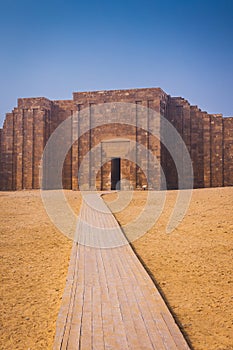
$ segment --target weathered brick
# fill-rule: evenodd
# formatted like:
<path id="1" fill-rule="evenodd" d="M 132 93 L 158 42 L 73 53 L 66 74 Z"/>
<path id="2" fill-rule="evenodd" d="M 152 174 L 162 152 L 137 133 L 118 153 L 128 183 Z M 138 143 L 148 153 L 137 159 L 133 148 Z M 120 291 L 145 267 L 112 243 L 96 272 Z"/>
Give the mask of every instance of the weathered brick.
<path id="1" fill-rule="evenodd" d="M 63 100 L 51 101 L 43 97 L 18 99 L 18 106 L 12 112 L 7 114 L 3 127 L 0 131 L 0 190 L 7 190 L 39 188 L 40 184 L 39 173 L 41 159 L 45 145 L 55 129 L 67 118 L 71 118 L 70 128 L 61 137 L 59 144 L 64 145 L 65 139 L 71 146 L 66 156 L 63 166 L 63 188 L 78 190 L 80 180 L 85 189 L 97 188 L 99 190 L 111 190 L 111 158 L 121 157 L 121 179 L 129 179 L 130 187 L 139 188 L 145 185 L 152 189 L 158 189 L 164 186 L 161 182 L 161 165 L 165 175 L 167 189 L 178 188 L 178 177 L 176 167 L 170 154 L 163 143 L 167 136 L 167 130 L 163 128 L 160 117 L 156 118 L 154 113 L 167 119 L 175 128 L 183 140 L 191 157 L 194 171 L 194 187 L 228 186 L 233 185 L 233 118 L 224 118 L 220 115 L 210 115 L 202 111 L 196 106 L 192 106 L 184 99 L 180 97 L 171 97 L 163 92 L 160 88 L 83 92 L 74 92 L 72 100 Z M 103 107 L 98 110 L 94 109 L 96 105 L 119 102 L 134 104 L 134 109 L 124 104 L 125 112 L 135 126 L 114 123 L 108 124 L 108 120 L 104 120 Z M 184 178 L 188 177 L 187 170 L 183 161 L 184 157 L 179 142 L 172 146 L 178 160 L 183 164 L 181 171 Z M 48 167 L 44 173 L 44 184 L 46 188 L 56 188 L 57 184 L 52 179 L 48 182 Z M 48 154 L 46 160 L 52 170 L 55 166 L 53 162 L 53 154 Z M 78 180 L 78 172 L 85 156 L 87 161 Z M 141 145 L 149 151 L 144 154 L 140 146 L 135 147 L 136 143 Z M 87 154 L 92 147 L 97 147 L 95 154 Z M 134 159 L 127 159 L 128 146 Z M 102 121 L 102 126 L 97 125 L 96 120 Z M 152 153 L 156 157 L 157 162 L 153 161 Z M 114 113 L 114 107 L 107 105 L 111 109 Z M 109 150 L 105 147 L 107 141 Z M 141 108 L 146 106 L 147 110 Z"/>

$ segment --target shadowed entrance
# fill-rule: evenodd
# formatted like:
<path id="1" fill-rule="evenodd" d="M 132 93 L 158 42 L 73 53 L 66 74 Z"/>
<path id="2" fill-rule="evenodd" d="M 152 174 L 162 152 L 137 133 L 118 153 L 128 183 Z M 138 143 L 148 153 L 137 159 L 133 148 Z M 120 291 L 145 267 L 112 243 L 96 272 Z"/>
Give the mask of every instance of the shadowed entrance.
<path id="1" fill-rule="evenodd" d="M 121 172 L 121 168 L 120 170 L 121 164 L 121 159 L 119 158 L 113 158 L 111 161 L 111 190 L 120 190 L 120 186 Z"/>

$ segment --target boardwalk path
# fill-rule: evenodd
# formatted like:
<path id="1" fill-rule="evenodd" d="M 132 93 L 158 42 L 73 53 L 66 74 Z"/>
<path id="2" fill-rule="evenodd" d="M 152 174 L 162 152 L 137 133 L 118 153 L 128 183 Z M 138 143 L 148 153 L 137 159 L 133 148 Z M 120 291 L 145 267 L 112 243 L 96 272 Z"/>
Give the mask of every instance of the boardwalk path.
<path id="1" fill-rule="evenodd" d="M 94 349 L 98 350 L 107 349 L 125 350 L 154 349 L 162 350 L 189 349 L 180 331 L 152 281 L 127 242 L 117 222 L 100 197 L 90 194 L 86 197 L 91 205 L 83 201 L 77 228 L 78 241 L 84 244 L 73 244 L 72 252 L 65 291 L 63 296 L 62 305 L 58 316 L 54 350 L 63 349 L 73 350 L 78 349 L 85 350 Z M 95 208 L 105 211 L 99 213 Z"/>

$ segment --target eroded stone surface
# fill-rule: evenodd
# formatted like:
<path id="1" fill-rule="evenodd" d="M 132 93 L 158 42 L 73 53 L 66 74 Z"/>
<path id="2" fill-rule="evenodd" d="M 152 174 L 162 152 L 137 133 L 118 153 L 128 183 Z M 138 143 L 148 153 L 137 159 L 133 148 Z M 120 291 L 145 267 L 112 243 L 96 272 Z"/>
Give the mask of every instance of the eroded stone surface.
<path id="1" fill-rule="evenodd" d="M 83 159 L 89 150 L 103 141 L 117 138 L 130 140 L 131 143 L 136 142 L 151 150 L 162 166 L 169 189 L 177 188 L 177 172 L 173 160 L 161 142 L 143 129 L 127 125 L 110 124 L 95 127 L 95 114 L 93 110 L 94 106 L 102 103 L 119 102 L 135 103 L 135 114 L 134 119 L 143 118 L 143 125 L 150 130 L 160 130 L 160 123 L 149 114 L 141 116 L 139 110 L 140 105 L 154 110 L 171 122 L 183 139 L 191 156 L 194 170 L 194 188 L 207 187 L 229 186 L 233 185 L 233 117 L 224 118 L 220 115 L 211 115 L 202 111 L 196 106 L 192 106 L 184 99 L 180 97 L 170 97 L 159 88 L 120 90 L 88 92 L 74 92 L 72 100 L 51 101 L 45 98 L 24 98 L 18 100 L 18 105 L 11 113 L 7 113 L 3 127 L 0 131 L 0 147 L 1 151 L 0 166 L 0 190 L 9 190 L 34 189 L 39 188 L 39 170 L 40 160 L 46 143 L 52 133 L 60 123 L 72 115 L 72 132 L 71 137 L 78 138 L 76 132 L 80 133 L 83 127 L 88 127 L 93 129 L 80 137 L 73 145 L 66 157 L 63 168 L 63 188 L 68 189 L 79 189 L 77 172 Z M 141 188 L 145 185 L 153 189 L 159 189 L 161 185 L 161 177 L 159 166 L 143 156 L 141 168 L 135 164 L 140 154 L 135 155 L 135 162 L 127 159 L 127 155 L 121 152 L 121 178 L 128 179 L 130 188 Z M 111 160 L 107 160 L 95 175 L 92 168 L 99 165 L 92 161 L 92 165 L 84 169 L 87 177 L 86 185 L 87 189 L 95 187 L 102 190 L 111 190 Z M 79 116 L 83 109 L 87 109 L 87 118 L 80 123 Z M 174 149 L 179 155 L 179 145 L 175 144 Z M 100 158 L 105 156 L 103 146 L 102 151 Z"/>

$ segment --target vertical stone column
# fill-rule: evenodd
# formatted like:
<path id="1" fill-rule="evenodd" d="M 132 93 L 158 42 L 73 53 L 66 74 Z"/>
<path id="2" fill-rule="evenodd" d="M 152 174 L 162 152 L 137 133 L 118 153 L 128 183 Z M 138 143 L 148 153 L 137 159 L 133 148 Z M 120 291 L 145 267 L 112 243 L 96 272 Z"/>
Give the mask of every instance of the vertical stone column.
<path id="1" fill-rule="evenodd" d="M 22 190 L 23 182 L 23 157 L 22 159 L 23 151 L 23 110 L 21 109 L 16 109 L 15 112 L 15 140 L 16 160 L 16 190 Z"/>
<path id="2" fill-rule="evenodd" d="M 45 147 L 49 137 L 49 128 L 50 124 L 48 118 L 49 118 L 48 111 L 44 109 L 43 112 L 43 126 L 44 124 L 43 131 L 43 151 Z M 46 167 L 42 169 L 43 173 L 43 181 L 42 185 L 43 189 L 49 189 L 48 178 L 48 172 L 49 156 L 44 155 L 43 163 L 45 166 Z"/>
<path id="3" fill-rule="evenodd" d="M 170 98 L 167 107 L 166 114 L 166 118 L 171 125 L 182 135 L 182 122 L 183 116 L 182 105 L 179 104 L 181 100 L 174 98 Z M 164 147 L 162 149 L 163 153 L 165 148 L 165 157 L 164 171 L 166 177 L 166 181 L 167 189 L 177 189 L 178 185 L 178 177 L 176 168 L 175 163 L 171 154 L 169 150 Z M 175 153 L 177 157 L 179 156 L 181 160 L 183 156 L 180 152 L 179 145 L 175 142 L 175 138 L 165 129 L 165 131 L 162 124 L 161 130 L 162 142 L 166 142 L 164 143 L 167 144 L 173 145 L 173 153 Z M 170 138 L 173 137 L 173 139 Z"/>
<path id="4" fill-rule="evenodd" d="M 191 106 L 190 116 L 191 122 L 191 146 L 190 153 L 192 161 L 193 166 L 194 182 L 194 188 L 197 188 L 198 186 L 197 176 L 198 170 L 198 144 L 199 134 L 197 118 L 197 107 L 195 106 Z"/>
<path id="5" fill-rule="evenodd" d="M 224 186 L 232 186 L 233 184 L 233 117 L 226 117 L 222 119 L 223 125 L 223 160 L 224 182 Z"/>
<path id="6" fill-rule="evenodd" d="M 78 129 L 79 128 L 78 121 L 80 111 L 78 110 L 73 113 L 72 122 L 72 136 L 73 140 L 72 153 L 72 190 L 78 190 L 78 136 L 79 138 Z"/>
<path id="7" fill-rule="evenodd" d="M 177 171 L 172 157 L 169 151 L 165 146 L 163 143 L 162 150 L 162 159 L 161 157 L 163 168 L 164 174 L 166 178 L 166 188 L 169 189 L 176 189 L 178 185 Z M 175 128 L 175 124 L 177 116 L 176 100 L 174 99 L 169 98 L 168 103 L 166 110 L 166 116 L 165 116 L 169 123 L 171 123 Z M 169 142 L 170 140 L 170 135 L 162 123 L 161 130 L 161 142 L 166 144 L 167 144 L 168 138 L 169 136 Z"/>
<path id="8" fill-rule="evenodd" d="M 102 145 L 101 140 L 102 142 L 104 136 L 108 135 L 108 131 L 106 132 L 109 126 L 107 125 L 103 125 L 105 121 L 105 105 L 100 105 L 96 109 L 92 103 L 90 106 L 89 122 L 92 129 L 90 135 L 89 133 L 90 139 L 90 149 L 92 149 L 89 159 L 90 159 L 90 170 L 89 168 L 90 176 L 90 188 L 93 189 L 97 188 L 99 191 L 102 187 L 102 176 L 103 174 L 101 164 L 103 155 L 102 152 Z"/>
<path id="9" fill-rule="evenodd" d="M 191 106 L 191 157 L 193 165 L 194 177 L 194 188 L 199 188 L 204 186 L 204 182 L 203 159 L 203 123 L 201 111 L 196 107 L 198 106 Z"/>
<path id="10" fill-rule="evenodd" d="M 210 167 L 211 163 L 210 154 L 210 116 L 206 113 L 204 113 L 203 116 L 203 157 L 204 177 L 204 187 L 208 188 L 209 187 L 211 186 L 211 171 Z"/>
<path id="11" fill-rule="evenodd" d="M 148 183 L 145 183 L 145 177 L 148 182 L 148 159 L 149 155 L 148 152 L 145 153 L 140 147 L 141 144 L 146 150 L 148 150 L 148 141 L 147 143 L 148 135 L 148 130 L 147 132 L 148 124 L 148 116 L 147 101 L 137 101 L 136 104 L 136 142 L 140 145 L 137 145 L 136 150 L 136 160 L 137 164 L 136 169 L 136 188 L 142 188 L 143 185 L 147 185 L 148 187 Z M 141 164 L 141 167 L 138 165 Z"/>
<path id="12" fill-rule="evenodd" d="M 68 152 L 65 159 L 63 166 L 63 188 L 66 189 L 72 189 L 72 147 L 71 147 Z M 66 134 L 66 137 L 70 145 L 72 144 L 72 121 L 70 124 L 70 128 L 69 130 L 65 130 Z M 71 117 L 72 120 L 72 111 L 68 110 L 64 110 L 63 113 L 64 120 Z"/>
<path id="13" fill-rule="evenodd" d="M 211 115 L 210 129 L 211 157 L 211 185 L 212 187 L 216 187 L 223 186 L 223 156 L 222 152 L 223 140 L 222 117 L 221 115 L 220 115 Z"/>
<path id="14" fill-rule="evenodd" d="M 13 121 L 13 113 L 7 113 L 4 125 L 3 132 L 3 148 L 4 152 L 3 157 L 3 174 L 4 172 L 3 181 L 3 189 L 8 190 L 13 190 L 13 137 L 13 130 L 14 126 Z"/>
<path id="15" fill-rule="evenodd" d="M 7 190 L 6 185 L 6 149 L 5 138 L 5 134 L 4 125 L 6 125 L 6 122 L 4 122 L 3 129 L 1 129 L 1 180 L 0 178 L 1 186 L 1 190 Z"/>
<path id="16" fill-rule="evenodd" d="M 184 126 L 183 115 L 183 102 L 182 100 L 178 100 L 176 105 L 175 108 L 175 113 L 173 118 L 172 119 L 172 123 L 175 128 L 180 136 L 181 138 L 177 143 L 174 139 L 173 146 L 173 151 L 175 154 L 178 161 L 181 166 L 179 175 L 180 175 L 182 179 L 184 176 L 183 152 L 182 144 L 183 136 L 184 132 L 183 131 Z M 180 186 L 178 182 L 178 173 L 175 181 L 174 182 L 174 188 L 176 188 L 180 187 Z M 176 167 L 174 163 L 175 170 L 173 171 L 177 173 Z"/>
<path id="17" fill-rule="evenodd" d="M 97 126 L 95 122 L 97 117 L 99 121 L 99 116 L 96 116 L 96 114 L 92 121 L 93 125 L 93 127 L 95 127 L 94 131 L 92 132 L 93 146 L 97 146 L 97 150 L 96 148 L 94 163 L 95 161 L 95 168 L 97 172 L 96 174 L 95 172 L 95 184 L 96 188 L 98 191 L 102 190 L 103 185 L 103 180 L 102 176 L 103 176 L 102 159 L 103 156 L 102 151 L 102 146 L 103 128 L 106 128 L 102 126 Z"/>
<path id="18" fill-rule="evenodd" d="M 148 148 L 154 155 L 158 161 L 156 165 L 154 162 L 149 152 L 148 160 L 148 189 L 154 189 L 158 190 L 161 186 L 160 166 L 161 158 L 161 151 L 160 140 L 156 137 L 153 136 L 153 134 L 160 133 L 160 99 L 158 98 L 153 100 L 148 100 L 147 105 L 149 109 L 148 114 L 148 128 L 149 132 L 148 141 Z M 155 119 L 153 111 L 157 112 L 156 113 L 156 117 Z"/>
<path id="19" fill-rule="evenodd" d="M 182 133 L 182 137 L 187 149 L 187 150 L 190 155 L 191 145 L 191 139 L 190 120 L 190 104 L 186 101 L 185 101 L 182 112 L 183 116 L 183 122 Z M 183 174 L 185 181 L 186 179 L 189 184 L 190 179 L 190 175 L 187 168 L 185 164 L 183 164 Z"/>
<path id="20" fill-rule="evenodd" d="M 17 170 L 17 156 L 16 139 L 16 115 L 17 117 L 15 110 L 12 112 L 13 116 L 13 134 L 12 151 L 12 190 L 16 190 L 16 186 Z"/>
<path id="21" fill-rule="evenodd" d="M 23 171 L 23 183 L 22 188 L 25 189 L 32 189 L 32 175 L 33 153 L 33 110 L 31 109 L 24 109 L 23 112 L 23 153 L 22 157 L 23 165 L 22 163 Z"/>
<path id="22" fill-rule="evenodd" d="M 96 140 L 91 138 L 95 137 L 92 128 L 96 127 L 94 121 L 95 117 L 95 113 L 94 104 L 90 102 L 89 107 L 89 129 L 90 127 L 89 136 L 89 148 L 90 152 L 89 157 L 89 187 L 90 191 L 95 189 L 96 178 L 95 167 L 99 167 L 101 159 L 101 147 L 97 146 L 96 151 L 95 149 L 95 154 L 91 151 L 93 146 L 95 145 Z"/>
<path id="23" fill-rule="evenodd" d="M 200 109 L 198 112 L 198 126 L 199 132 L 198 151 L 198 188 L 203 188 L 204 186 L 204 145 L 203 126 L 203 113 Z"/>
<path id="24" fill-rule="evenodd" d="M 161 149 L 161 162 L 162 170 L 165 176 L 166 183 L 164 185 L 162 182 L 161 187 L 161 189 L 169 188 L 169 178 L 168 180 L 169 172 L 169 165 L 171 162 L 170 158 L 171 158 L 169 153 L 166 147 L 165 148 L 164 140 L 168 139 L 167 138 L 167 131 L 165 127 L 163 126 L 163 122 L 161 125 L 160 131 L 161 143 L 160 141 Z M 170 97 L 167 102 L 166 109 L 165 117 L 170 123 L 170 112 L 171 108 L 170 103 Z"/>
<path id="25" fill-rule="evenodd" d="M 126 189 L 127 187 L 133 189 L 141 188 L 141 184 L 145 183 L 144 176 L 143 172 L 138 163 L 141 158 L 140 153 L 141 153 L 139 145 L 135 142 L 142 144 L 142 129 L 140 129 L 140 122 L 143 123 L 142 100 L 136 100 L 136 94 L 131 100 L 128 104 L 123 105 L 123 112 L 127 116 L 125 122 L 127 124 L 120 125 L 120 127 L 117 127 L 116 132 L 117 137 L 121 138 L 122 137 L 134 141 L 129 143 L 129 147 L 125 154 L 121 151 L 121 171 L 122 189 Z M 128 180 L 130 184 L 125 185 L 124 183 L 124 179 Z"/>
<path id="26" fill-rule="evenodd" d="M 6 152 L 6 148 L 4 140 L 5 140 L 4 126 L 3 124 L 2 134 L 1 151 L 1 170 L 2 174 L 1 179 L 1 190 L 6 190 L 6 155 L 5 157 Z M 5 125 L 5 122 L 4 123 Z"/>
<path id="27" fill-rule="evenodd" d="M 182 110 L 183 116 L 183 126 L 182 135 L 183 141 L 184 141 L 187 148 L 187 149 L 189 153 L 191 148 L 190 141 L 190 137 L 191 133 L 190 126 L 190 105 L 186 102 L 183 107 L 183 112 Z"/>
<path id="28" fill-rule="evenodd" d="M 40 187 L 40 181 L 39 177 L 40 167 L 41 158 L 43 153 L 44 147 L 44 119 L 45 111 L 41 109 L 33 109 L 33 150 L 32 177 L 32 188 L 37 189 L 41 188 Z"/>
<path id="29" fill-rule="evenodd" d="M 79 124 L 79 135 L 80 135 L 78 143 L 78 157 L 79 171 L 81 166 L 82 171 L 79 172 L 79 178 L 80 182 L 79 185 L 82 185 L 83 190 L 89 190 L 90 184 L 89 171 L 90 173 L 90 162 L 89 155 L 87 155 L 88 152 L 90 148 L 90 132 L 85 132 L 83 131 L 90 128 L 90 122 L 89 105 L 90 104 L 86 103 L 80 105 Z M 82 162 L 84 158 L 84 155 L 86 160 L 84 165 Z"/>

